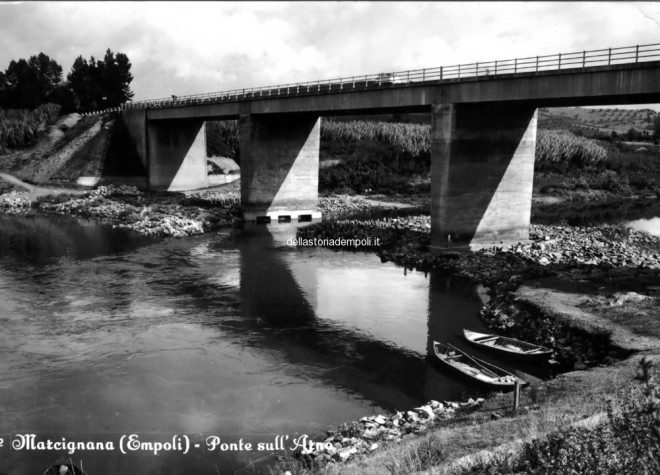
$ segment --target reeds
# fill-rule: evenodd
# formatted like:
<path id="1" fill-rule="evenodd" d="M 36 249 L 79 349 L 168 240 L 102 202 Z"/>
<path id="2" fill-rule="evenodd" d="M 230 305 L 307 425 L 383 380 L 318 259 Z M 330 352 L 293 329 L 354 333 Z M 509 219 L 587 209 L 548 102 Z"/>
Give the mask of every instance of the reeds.
<path id="1" fill-rule="evenodd" d="M 385 146 L 391 151 L 395 158 L 426 162 L 430 156 L 430 126 L 426 124 L 380 122 L 360 120 L 345 122 L 329 120 L 324 120 L 321 129 L 321 141 L 336 143 L 357 143 L 374 142 Z"/>
<path id="2" fill-rule="evenodd" d="M 61 106 L 54 104 L 44 104 L 31 111 L 23 109 L 0 109 L 0 153 L 10 149 L 21 148 L 31 145 L 37 138 L 39 134 L 46 126 L 54 121 L 58 117 Z"/>
<path id="3" fill-rule="evenodd" d="M 537 134 L 536 155 L 537 162 L 541 168 L 545 167 L 566 166 L 575 166 L 582 167 L 595 165 L 604 161 L 607 157 L 607 150 L 595 140 L 577 136 L 569 131 L 555 130 L 538 130 Z"/>

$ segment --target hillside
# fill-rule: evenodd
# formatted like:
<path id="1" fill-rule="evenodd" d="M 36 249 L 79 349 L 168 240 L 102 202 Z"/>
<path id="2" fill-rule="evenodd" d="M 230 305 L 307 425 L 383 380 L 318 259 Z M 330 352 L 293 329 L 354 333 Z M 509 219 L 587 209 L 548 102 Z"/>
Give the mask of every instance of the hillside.
<path id="1" fill-rule="evenodd" d="M 121 123 L 111 116 L 95 117 L 82 117 L 78 114 L 70 114 L 61 118 L 42 132 L 36 143 L 29 147 L 15 150 L 0 155 L 0 172 L 5 172 L 31 183 L 71 186 L 75 184 L 77 179 L 84 176 L 139 177 L 145 176 L 145 172 L 136 154 L 128 144 L 127 132 Z"/>
<path id="2" fill-rule="evenodd" d="M 618 134 L 624 134 L 632 128 L 640 132 L 646 131 L 651 134 L 653 129 L 653 122 L 657 113 L 650 109 L 640 109 L 636 110 L 600 108 L 572 107 L 562 108 L 543 108 L 539 110 L 539 124 L 540 128 L 553 129 L 584 128 L 608 134 L 613 131 Z"/>

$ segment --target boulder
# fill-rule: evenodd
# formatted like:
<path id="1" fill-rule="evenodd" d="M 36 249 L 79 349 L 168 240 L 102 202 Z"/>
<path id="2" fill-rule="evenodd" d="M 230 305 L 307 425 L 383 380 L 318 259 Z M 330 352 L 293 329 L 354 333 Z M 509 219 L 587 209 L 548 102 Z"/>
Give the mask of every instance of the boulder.
<path id="1" fill-rule="evenodd" d="M 407 411 L 405 415 L 405 419 L 409 422 L 417 422 L 420 420 L 416 413 L 412 411 Z"/>
<path id="2" fill-rule="evenodd" d="M 433 400 L 431 400 L 429 404 L 429 405 L 435 412 L 443 410 L 444 408 L 443 404 L 437 401 Z"/>
<path id="3" fill-rule="evenodd" d="M 415 411 L 421 415 L 424 419 L 428 419 L 431 420 L 435 418 L 435 414 L 430 406 L 426 405 L 416 408 L 415 407 Z"/>
<path id="4" fill-rule="evenodd" d="M 377 430 L 373 429 L 370 428 L 362 432 L 361 436 L 365 439 L 372 439 L 376 438 L 379 434 Z"/>

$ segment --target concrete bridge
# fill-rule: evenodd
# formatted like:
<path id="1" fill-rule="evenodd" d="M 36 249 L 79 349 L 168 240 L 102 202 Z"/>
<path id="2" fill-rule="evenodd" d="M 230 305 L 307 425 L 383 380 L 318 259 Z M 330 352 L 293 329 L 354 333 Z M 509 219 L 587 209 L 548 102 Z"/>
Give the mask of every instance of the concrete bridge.
<path id="1" fill-rule="evenodd" d="M 417 70 L 231 91 L 125 104 L 120 110 L 148 174 L 148 182 L 152 189 L 185 190 L 206 187 L 205 120 L 239 120 L 242 179 L 242 205 L 247 220 L 280 219 L 304 220 L 317 217 L 320 128 L 320 117 L 357 114 L 429 112 L 431 116 L 431 162 L 432 249 L 439 250 L 482 246 L 527 239 L 530 220 L 538 107 L 660 103 L 660 44 L 655 44 Z"/>

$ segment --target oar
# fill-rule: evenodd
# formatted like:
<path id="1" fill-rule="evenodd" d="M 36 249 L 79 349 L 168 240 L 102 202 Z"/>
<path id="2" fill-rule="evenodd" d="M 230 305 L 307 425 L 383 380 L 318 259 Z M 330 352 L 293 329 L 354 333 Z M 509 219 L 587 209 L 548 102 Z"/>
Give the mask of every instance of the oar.
<path id="1" fill-rule="evenodd" d="M 458 351 L 463 355 L 472 361 L 478 366 L 494 374 L 496 374 L 495 373 L 481 362 L 473 357 L 466 353 L 449 343 L 447 345 L 452 348 Z"/>

